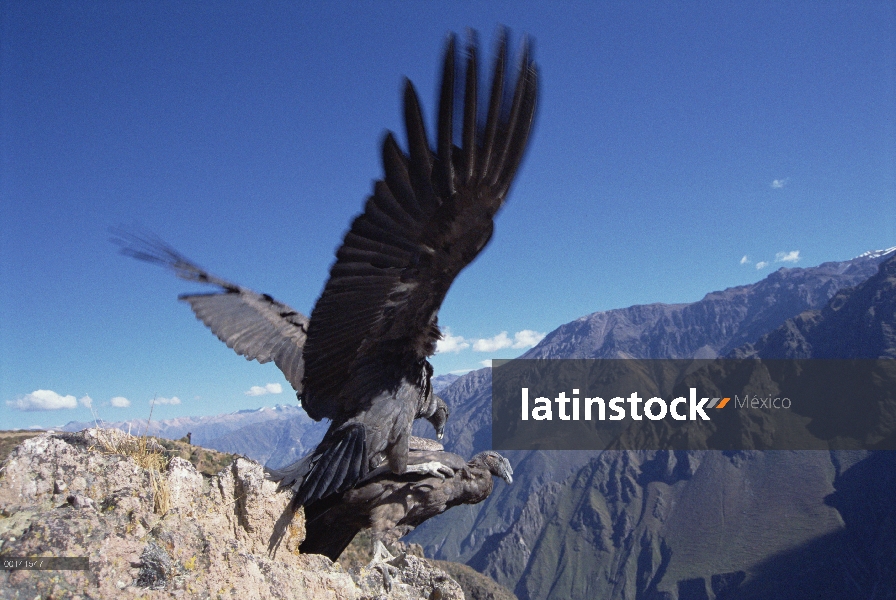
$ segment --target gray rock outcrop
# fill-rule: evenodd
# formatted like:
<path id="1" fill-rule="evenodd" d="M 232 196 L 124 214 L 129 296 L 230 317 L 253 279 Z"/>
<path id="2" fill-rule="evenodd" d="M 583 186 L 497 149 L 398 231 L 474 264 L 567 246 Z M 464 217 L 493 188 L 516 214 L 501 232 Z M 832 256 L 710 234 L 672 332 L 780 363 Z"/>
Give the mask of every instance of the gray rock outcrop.
<path id="1" fill-rule="evenodd" d="M 91 429 L 75 433 L 48 433 L 29 439 L 14 450 L 0 471 L 0 557 L 89 557 L 89 570 L 28 570 L 0 571 L 0 598 L 256 598 L 409 599 L 428 598 L 463 599 L 463 593 L 456 581 L 424 559 L 407 555 L 399 565 L 399 578 L 388 593 L 384 590 L 380 571 L 360 568 L 348 572 L 325 557 L 297 552 L 305 534 L 303 513 L 286 511 L 291 495 L 277 491 L 276 484 L 265 479 L 261 465 L 241 457 L 212 478 L 203 477 L 188 461 L 174 457 L 158 470 L 142 467 L 133 457 L 111 452 L 110 448 L 139 448 L 136 439 L 116 430 Z"/>

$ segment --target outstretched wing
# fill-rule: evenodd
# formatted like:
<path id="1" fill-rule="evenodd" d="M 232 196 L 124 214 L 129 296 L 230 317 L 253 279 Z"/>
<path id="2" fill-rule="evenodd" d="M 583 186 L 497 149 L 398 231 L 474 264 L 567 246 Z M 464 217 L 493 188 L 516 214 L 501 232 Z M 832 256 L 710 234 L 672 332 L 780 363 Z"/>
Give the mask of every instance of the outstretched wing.
<path id="1" fill-rule="evenodd" d="M 301 393 L 304 369 L 303 352 L 309 318 L 266 294 L 261 294 L 214 276 L 192 262 L 160 239 L 117 229 L 113 241 L 120 246 L 122 253 L 137 259 L 167 267 L 182 279 L 217 286 L 222 289 L 216 292 L 204 294 L 183 294 L 178 299 L 188 302 L 195 314 L 221 341 L 248 360 L 256 360 L 261 363 L 274 362 L 297 392 Z"/>
<path id="2" fill-rule="evenodd" d="M 469 43 L 462 77 L 465 81 L 463 93 L 455 96 L 455 38 L 449 39 L 445 56 L 440 95 L 436 149 L 430 149 L 418 98 L 411 82 L 405 82 L 404 107 L 409 153 L 403 153 L 391 133 L 386 136 L 382 150 L 385 179 L 376 182 L 363 213 L 354 220 L 337 254 L 324 290 L 313 311 L 305 351 L 305 386 L 302 405 L 313 418 L 334 418 L 352 413 L 371 396 L 383 366 L 433 355 L 439 335 L 436 314 L 455 276 L 478 255 L 493 234 L 493 218 L 504 200 L 523 155 L 533 121 L 537 94 L 537 71 L 529 56 L 528 44 L 524 46 L 512 96 L 504 93 L 508 41 L 503 33 L 496 58 L 489 103 L 483 124 L 477 117 L 477 47 L 474 39 Z M 454 142 L 455 111 L 461 115 L 459 148 Z"/>

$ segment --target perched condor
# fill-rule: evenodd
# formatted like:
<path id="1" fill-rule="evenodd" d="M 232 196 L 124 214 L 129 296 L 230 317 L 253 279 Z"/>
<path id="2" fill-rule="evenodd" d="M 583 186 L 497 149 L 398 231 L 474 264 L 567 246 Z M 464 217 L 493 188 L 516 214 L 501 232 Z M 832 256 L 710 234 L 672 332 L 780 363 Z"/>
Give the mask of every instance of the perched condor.
<path id="1" fill-rule="evenodd" d="M 412 448 L 409 454 L 409 463 L 439 462 L 451 468 L 455 474 L 447 479 L 413 473 L 395 474 L 382 467 L 372 471 L 352 488 L 344 492 L 305 506 L 306 537 L 299 549 L 304 553 L 323 554 L 335 561 L 360 530 L 370 528 L 375 546 L 377 542 L 390 546 L 425 521 L 454 506 L 479 503 L 489 496 L 493 488 L 493 477 L 499 477 L 510 485 L 513 471 L 508 460 L 496 452 L 488 451 L 477 454 L 468 462 L 458 455 L 440 450 L 420 450 Z"/>
<path id="2" fill-rule="evenodd" d="M 220 286 L 219 292 L 181 296 L 218 338 L 249 360 L 274 361 L 296 391 L 303 407 L 312 418 L 332 420 L 326 436 L 309 456 L 281 470 L 270 470 L 270 477 L 295 490 L 295 508 L 343 492 L 384 464 L 395 474 L 410 472 L 449 477 L 455 470 L 436 461 L 408 465 L 408 444 L 414 419 L 427 418 L 441 435 L 449 409 L 431 390 L 432 367 L 426 359 L 434 354 L 440 334 L 436 315 L 455 277 L 481 252 L 492 236 L 494 216 L 503 204 L 526 147 L 535 112 L 537 93 L 537 70 L 524 44 L 514 82 L 508 82 L 507 34 L 501 33 L 487 106 L 480 120 L 476 39 L 472 36 L 462 65 L 456 65 L 455 36 L 449 37 L 443 65 L 435 148 L 430 148 L 418 97 L 410 80 L 405 83 L 403 108 L 409 154 L 402 152 L 392 133 L 386 135 L 382 149 L 384 175 L 345 236 L 325 287 L 309 318 L 275 300 L 209 274 L 155 237 L 118 231 L 123 254 L 167 266 L 183 279 Z M 461 137 L 455 144 L 455 128 Z"/>

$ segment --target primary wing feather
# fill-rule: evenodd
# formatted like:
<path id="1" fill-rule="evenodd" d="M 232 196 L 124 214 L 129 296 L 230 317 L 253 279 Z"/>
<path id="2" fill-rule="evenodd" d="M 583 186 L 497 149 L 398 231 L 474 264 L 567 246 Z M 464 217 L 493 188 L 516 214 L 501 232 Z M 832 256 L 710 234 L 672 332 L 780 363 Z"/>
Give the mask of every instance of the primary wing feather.
<path id="1" fill-rule="evenodd" d="M 460 148 L 454 144 L 455 83 L 455 38 L 449 38 L 443 70 L 435 151 L 430 148 L 418 97 L 410 81 L 406 82 L 403 101 L 409 153 L 405 155 L 390 132 L 384 140 L 382 152 L 384 178 L 376 183 L 363 212 L 354 220 L 339 249 L 326 286 L 313 311 L 304 352 L 305 368 L 303 406 L 314 419 L 345 417 L 369 400 L 357 386 L 370 387 L 356 375 L 374 365 L 385 365 L 422 359 L 434 353 L 439 334 L 435 317 L 455 276 L 478 255 L 492 235 L 493 217 L 502 204 L 524 153 L 534 116 L 537 92 L 537 72 L 525 45 L 511 98 L 505 97 L 504 84 L 507 56 L 506 34 L 500 39 L 485 124 L 477 123 L 477 61 L 475 41 L 468 44 L 465 71 Z"/>
<path id="2" fill-rule="evenodd" d="M 119 229 L 114 240 L 121 248 L 122 253 L 144 261 L 162 265 L 174 271 L 182 279 L 220 287 L 220 291 L 206 294 L 185 294 L 178 297 L 189 303 L 194 313 L 221 341 L 248 360 L 256 360 L 261 363 L 274 362 L 297 392 L 301 392 L 304 371 L 303 352 L 308 324 L 308 318 L 285 304 L 277 301 L 267 294 L 261 294 L 212 275 L 157 238 Z"/>

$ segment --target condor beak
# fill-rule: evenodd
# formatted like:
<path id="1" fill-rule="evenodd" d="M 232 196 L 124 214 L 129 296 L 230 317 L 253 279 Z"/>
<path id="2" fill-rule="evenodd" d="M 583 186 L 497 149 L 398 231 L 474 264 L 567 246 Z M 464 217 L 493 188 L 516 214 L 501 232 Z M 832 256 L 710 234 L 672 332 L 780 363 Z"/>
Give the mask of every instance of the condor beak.
<path id="1" fill-rule="evenodd" d="M 512 484 L 513 480 L 512 476 L 513 472 L 512 467 L 509 462 L 505 457 L 501 457 L 503 458 L 504 474 L 503 478 L 504 478 L 507 484 Z"/>

